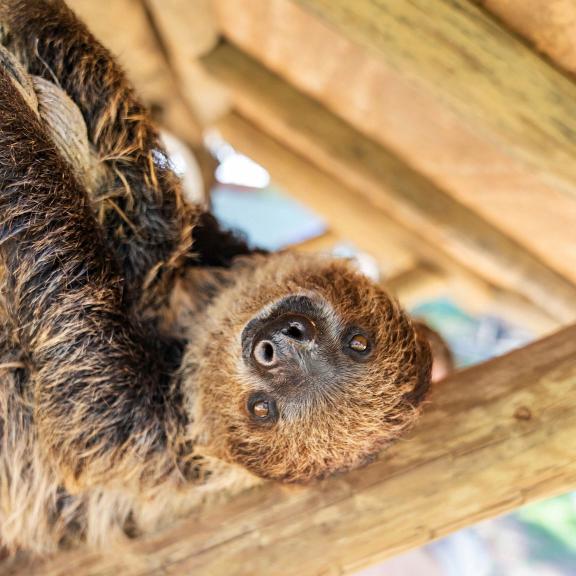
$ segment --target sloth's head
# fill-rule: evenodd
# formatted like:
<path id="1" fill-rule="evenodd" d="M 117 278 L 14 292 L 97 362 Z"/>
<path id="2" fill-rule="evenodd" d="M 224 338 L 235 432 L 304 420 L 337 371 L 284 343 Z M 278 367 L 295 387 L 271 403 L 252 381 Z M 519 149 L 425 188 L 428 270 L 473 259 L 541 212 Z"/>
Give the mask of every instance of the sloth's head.
<path id="1" fill-rule="evenodd" d="M 280 254 L 261 258 L 256 266 L 247 265 L 235 275 L 236 280 L 215 299 L 193 335 L 194 348 L 189 351 L 186 364 L 194 369 L 194 420 L 201 423 L 208 442 L 220 458 L 239 464 L 258 476 L 288 482 L 305 482 L 360 465 L 401 434 L 416 418 L 419 405 L 429 388 L 431 358 L 428 346 L 399 307 L 382 289 L 355 271 L 348 262 L 315 256 Z"/>

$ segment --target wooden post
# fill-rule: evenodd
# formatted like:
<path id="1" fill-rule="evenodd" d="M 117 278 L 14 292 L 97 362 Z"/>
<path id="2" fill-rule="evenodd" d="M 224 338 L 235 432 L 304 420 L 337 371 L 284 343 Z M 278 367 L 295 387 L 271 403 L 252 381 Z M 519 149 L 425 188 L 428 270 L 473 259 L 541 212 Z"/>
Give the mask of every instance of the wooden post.
<path id="1" fill-rule="evenodd" d="M 247 493 L 196 518 L 182 522 L 166 532 L 135 541 L 127 550 L 107 550 L 102 553 L 77 551 L 63 555 L 37 569 L 44 576 L 67 576 L 71 574 L 123 576 L 173 574 L 223 576 L 346 574 L 400 552 L 424 544 L 460 528 L 503 513 L 537 499 L 552 496 L 574 488 L 576 476 L 576 325 L 523 349 L 457 374 L 439 385 L 413 433 L 387 451 L 372 465 L 313 487 L 292 489 L 270 484 Z"/>

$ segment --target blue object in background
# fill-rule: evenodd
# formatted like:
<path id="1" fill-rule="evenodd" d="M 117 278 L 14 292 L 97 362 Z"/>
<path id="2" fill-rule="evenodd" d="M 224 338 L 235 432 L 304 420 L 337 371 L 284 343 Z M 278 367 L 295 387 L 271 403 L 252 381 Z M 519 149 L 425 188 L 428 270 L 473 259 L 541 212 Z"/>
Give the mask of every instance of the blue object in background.
<path id="1" fill-rule="evenodd" d="M 534 337 L 531 333 L 519 327 L 511 325 L 503 319 L 491 314 L 471 315 L 458 306 L 454 301 L 447 297 L 441 297 L 423 302 L 411 309 L 411 314 L 422 318 L 445 338 L 453 353 L 458 367 L 464 367 L 479 363 L 525 345 L 532 341 Z"/>
<path id="2" fill-rule="evenodd" d="M 227 228 L 240 231 L 245 234 L 248 243 L 252 246 L 274 251 L 320 236 L 328 230 L 324 220 L 304 206 L 272 188 L 260 189 L 219 185 L 212 192 L 212 210 L 220 222 Z"/>

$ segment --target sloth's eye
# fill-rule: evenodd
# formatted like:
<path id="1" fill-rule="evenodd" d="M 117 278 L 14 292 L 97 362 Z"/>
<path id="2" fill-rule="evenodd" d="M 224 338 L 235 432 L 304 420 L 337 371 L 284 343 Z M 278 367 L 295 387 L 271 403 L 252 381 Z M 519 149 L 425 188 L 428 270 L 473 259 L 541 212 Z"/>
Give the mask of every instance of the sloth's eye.
<path id="1" fill-rule="evenodd" d="M 250 396 L 247 403 L 248 412 L 249 412 L 255 422 L 264 423 L 269 423 L 274 422 L 277 418 L 277 408 L 274 400 L 264 393 L 255 393 Z"/>
<path id="2" fill-rule="evenodd" d="M 350 339 L 349 344 L 349 348 L 358 353 L 364 353 L 368 350 L 369 344 L 368 339 L 364 335 L 360 334 L 356 334 Z"/>
<path id="3" fill-rule="evenodd" d="M 270 413 L 270 406 L 269 402 L 264 400 L 260 400 L 254 404 L 252 411 L 254 415 L 258 418 L 267 418 Z"/>

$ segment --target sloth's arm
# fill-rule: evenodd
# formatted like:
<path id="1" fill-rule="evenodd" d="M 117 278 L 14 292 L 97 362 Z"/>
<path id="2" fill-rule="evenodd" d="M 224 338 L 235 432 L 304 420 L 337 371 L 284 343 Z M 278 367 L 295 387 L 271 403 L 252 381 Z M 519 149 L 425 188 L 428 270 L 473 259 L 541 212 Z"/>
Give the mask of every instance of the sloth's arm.
<path id="1" fill-rule="evenodd" d="M 115 177 L 118 195 L 108 207 L 103 225 L 122 260 L 122 267 L 127 280 L 129 298 L 138 298 L 143 286 L 156 282 L 161 293 L 167 291 L 172 272 L 182 266 L 197 264 L 228 265 L 232 257 L 250 252 L 246 244 L 216 226 L 209 215 L 203 215 L 198 223 L 199 209 L 184 203 L 180 185 L 167 162 L 165 153 L 146 107 L 140 102 L 125 75 L 107 49 L 102 46 L 61 0 L 0 0 L 0 22 L 8 26 L 8 47 L 27 63 L 30 72 L 58 82 L 79 108 L 86 122 L 90 141 Z M 192 226 L 197 223 L 199 227 L 192 238 Z"/>
<path id="2" fill-rule="evenodd" d="M 17 341 L 29 363 L 34 390 L 34 416 L 40 442 L 52 466 L 61 471 L 63 480 L 70 486 L 78 481 L 89 484 L 118 478 L 153 481 L 170 473 L 175 458 L 170 453 L 170 436 L 179 425 L 179 416 L 173 413 L 172 384 L 158 343 L 124 313 L 122 305 L 122 282 L 85 195 L 65 162 L 61 159 L 37 118 L 27 106 L 5 71 L 0 69 L 0 257 L 6 279 L 5 296 L 10 323 L 15 327 Z"/>

